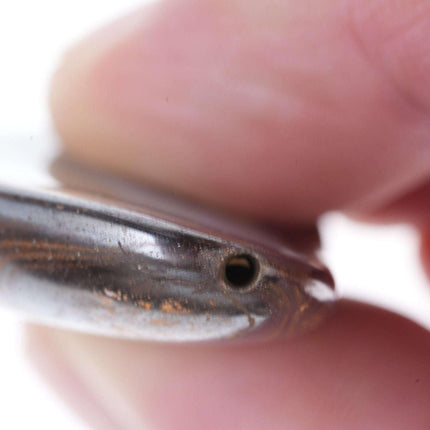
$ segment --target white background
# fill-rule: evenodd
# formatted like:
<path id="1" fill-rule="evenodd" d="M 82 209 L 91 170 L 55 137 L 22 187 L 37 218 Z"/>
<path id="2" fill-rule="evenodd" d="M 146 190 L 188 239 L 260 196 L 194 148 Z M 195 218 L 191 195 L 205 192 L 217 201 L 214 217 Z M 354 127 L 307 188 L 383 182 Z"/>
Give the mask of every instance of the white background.
<path id="1" fill-rule="evenodd" d="M 0 157 L 7 157 L 8 147 L 15 138 L 39 135 L 50 126 L 49 117 L 46 106 L 46 97 L 49 77 L 60 60 L 62 51 L 75 40 L 94 28 L 144 2 L 125 0 L 118 1 L 76 0 L 72 2 L 43 0 L 16 0 L 0 2 Z M 335 213 L 322 220 L 322 229 L 325 260 L 334 272 L 339 290 L 343 295 L 379 304 L 402 313 L 430 328 L 430 298 L 427 282 L 418 261 L 418 238 L 412 230 L 405 226 L 378 227 L 357 224 Z M 27 363 L 22 349 L 19 322 L 14 315 L 0 310 L 0 406 L 0 428 L 9 430 L 35 428 L 70 430 L 80 430 L 88 428 L 77 420 L 33 372 Z"/>

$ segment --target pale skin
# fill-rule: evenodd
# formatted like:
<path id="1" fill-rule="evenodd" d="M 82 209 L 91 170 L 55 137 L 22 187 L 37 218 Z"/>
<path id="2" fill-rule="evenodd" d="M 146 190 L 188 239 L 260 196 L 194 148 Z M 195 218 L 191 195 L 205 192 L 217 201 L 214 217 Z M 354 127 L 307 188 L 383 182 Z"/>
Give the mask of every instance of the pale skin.
<path id="1" fill-rule="evenodd" d="M 309 224 L 327 210 L 337 209 L 367 220 L 382 222 L 401 220 L 415 225 L 422 237 L 422 263 L 430 274 L 430 0 L 309 0 L 305 1 L 169 0 L 139 10 L 85 39 L 68 52 L 52 84 L 52 114 L 66 151 L 75 157 L 116 172 L 178 192 L 218 208 L 276 224 Z M 28 350 L 39 369 L 72 407 L 96 429 L 216 430 L 220 429 L 357 430 L 428 430 L 430 426 L 430 333 L 403 318 L 358 302 L 341 302 L 337 313 L 316 331 L 289 343 L 280 339 L 269 344 L 249 346 L 165 346 L 104 339 L 43 328 L 29 327 Z"/>

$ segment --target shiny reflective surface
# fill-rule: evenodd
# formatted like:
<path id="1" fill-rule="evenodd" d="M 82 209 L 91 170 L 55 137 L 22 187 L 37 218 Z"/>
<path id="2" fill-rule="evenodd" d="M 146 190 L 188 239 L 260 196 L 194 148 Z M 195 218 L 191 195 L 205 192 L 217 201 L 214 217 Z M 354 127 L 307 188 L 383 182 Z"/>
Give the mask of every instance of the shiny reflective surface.
<path id="1" fill-rule="evenodd" d="M 120 337 L 175 342 L 227 339 L 268 339 L 283 334 L 294 334 L 318 324 L 331 309 L 334 296 L 332 279 L 328 271 L 320 264 L 288 249 L 274 237 L 253 227 L 214 215 L 179 200 L 91 170 L 60 158 L 51 165 L 58 182 L 53 181 L 48 188 L 33 182 L 24 187 L 0 186 L 0 302 L 22 311 L 32 319 L 85 331 Z"/>

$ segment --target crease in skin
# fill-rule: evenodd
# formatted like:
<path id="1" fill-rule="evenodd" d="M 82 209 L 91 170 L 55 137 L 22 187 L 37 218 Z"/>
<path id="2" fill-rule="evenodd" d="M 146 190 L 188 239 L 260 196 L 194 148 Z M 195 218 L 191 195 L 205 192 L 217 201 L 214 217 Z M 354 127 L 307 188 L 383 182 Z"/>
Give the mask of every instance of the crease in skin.
<path id="1" fill-rule="evenodd" d="M 348 27 L 350 31 L 351 38 L 355 44 L 358 52 L 371 69 L 377 72 L 383 81 L 388 83 L 402 102 L 423 119 L 427 119 L 429 111 L 428 103 L 423 99 L 422 94 L 414 94 L 412 89 L 405 87 L 394 75 L 392 70 L 382 61 L 381 57 L 371 53 L 365 39 L 366 36 L 360 28 L 358 13 L 358 8 L 361 13 L 362 7 L 361 1 L 352 1 L 348 3 Z M 413 31 L 417 24 L 415 19 L 411 19 L 403 24 L 401 29 L 396 29 L 396 34 L 390 37 L 404 37 L 404 33 L 408 31 Z M 417 12 L 419 21 L 426 12 L 428 15 L 430 11 L 422 10 Z M 424 4 L 429 2 L 420 0 L 419 3 Z M 408 7 L 406 4 L 404 7 Z"/>

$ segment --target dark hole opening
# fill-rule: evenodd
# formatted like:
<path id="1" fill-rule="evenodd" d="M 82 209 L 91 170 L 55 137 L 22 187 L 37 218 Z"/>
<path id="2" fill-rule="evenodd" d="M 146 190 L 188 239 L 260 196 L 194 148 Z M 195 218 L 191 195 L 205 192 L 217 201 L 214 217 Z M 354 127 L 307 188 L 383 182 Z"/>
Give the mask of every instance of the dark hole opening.
<path id="1" fill-rule="evenodd" d="M 238 255 L 230 258 L 227 262 L 225 268 L 225 277 L 227 282 L 231 287 L 236 288 L 244 288 L 250 285 L 255 278 L 257 269 L 255 260 L 251 257 L 247 255 Z"/>

